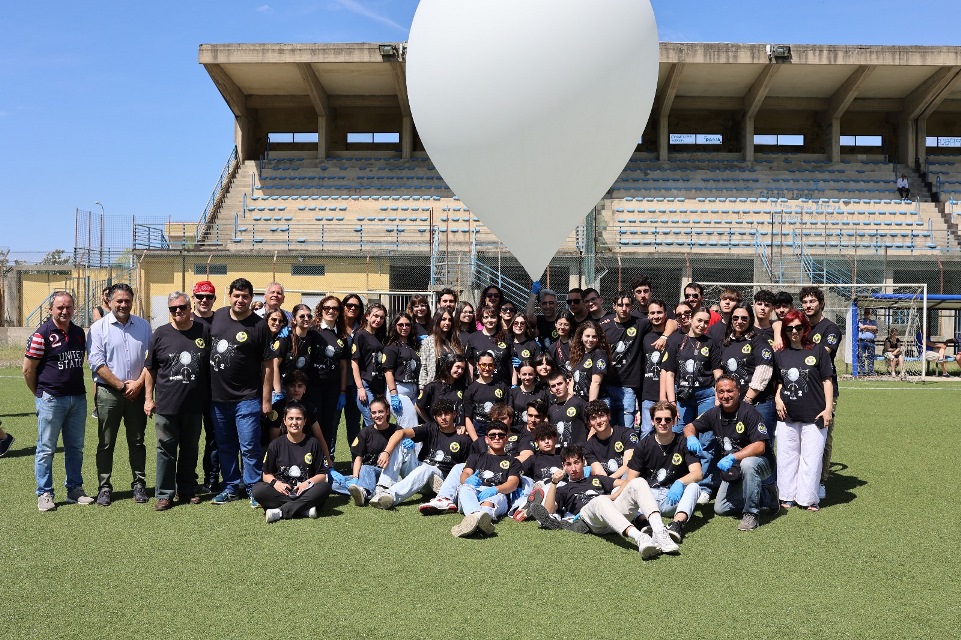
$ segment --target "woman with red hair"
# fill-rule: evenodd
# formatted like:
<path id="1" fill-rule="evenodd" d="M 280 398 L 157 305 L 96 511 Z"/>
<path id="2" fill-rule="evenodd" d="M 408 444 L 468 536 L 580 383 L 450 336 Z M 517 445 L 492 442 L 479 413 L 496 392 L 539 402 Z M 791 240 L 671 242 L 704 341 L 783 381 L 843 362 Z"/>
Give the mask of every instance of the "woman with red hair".
<path id="1" fill-rule="evenodd" d="M 777 484 L 782 507 L 789 508 L 796 504 L 812 511 L 819 510 L 818 487 L 821 470 L 821 464 L 828 426 L 833 419 L 833 392 L 831 356 L 823 346 L 810 340 L 811 325 L 802 311 L 792 310 L 781 319 L 781 337 L 785 348 L 774 353 L 775 377 L 777 381 L 776 408 L 779 419 L 776 428 L 777 456 Z"/>

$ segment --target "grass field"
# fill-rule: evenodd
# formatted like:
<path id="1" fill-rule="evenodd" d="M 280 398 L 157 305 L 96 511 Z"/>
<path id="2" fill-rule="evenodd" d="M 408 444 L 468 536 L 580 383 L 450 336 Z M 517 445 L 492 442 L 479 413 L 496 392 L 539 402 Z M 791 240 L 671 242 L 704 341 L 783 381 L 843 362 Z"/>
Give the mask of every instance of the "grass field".
<path id="1" fill-rule="evenodd" d="M 764 519 L 758 531 L 738 533 L 735 519 L 696 514 L 679 556 L 643 562 L 634 548 L 616 539 L 538 530 L 536 524 L 503 521 L 490 539 L 453 539 L 448 531 L 458 516 L 421 517 L 414 501 L 390 512 L 357 508 L 340 497 L 331 498 L 321 519 L 265 524 L 262 513 L 245 504 L 178 506 L 164 514 L 134 503 L 123 490 L 110 508 L 63 505 L 54 513 L 37 512 L 32 469 L 36 429 L 32 400 L 16 368 L 0 369 L 0 418 L 18 441 L 0 464 L 0 538 L 5 546 L 0 571 L 0 638 L 235 638 L 248 637 L 425 638 L 686 637 L 947 638 L 961 629 L 960 540 L 961 505 L 956 497 L 957 458 L 948 453 L 960 425 L 957 384 L 845 383 L 839 407 L 833 473 L 821 513 L 795 511 Z M 84 472 L 87 491 L 95 492 L 95 421 L 88 420 Z M 115 486 L 130 482 L 125 450 L 119 444 L 115 461 Z M 54 465 L 58 499 L 63 500 L 63 457 L 59 450 Z M 148 479 L 153 475 L 153 448 L 148 446 Z"/>

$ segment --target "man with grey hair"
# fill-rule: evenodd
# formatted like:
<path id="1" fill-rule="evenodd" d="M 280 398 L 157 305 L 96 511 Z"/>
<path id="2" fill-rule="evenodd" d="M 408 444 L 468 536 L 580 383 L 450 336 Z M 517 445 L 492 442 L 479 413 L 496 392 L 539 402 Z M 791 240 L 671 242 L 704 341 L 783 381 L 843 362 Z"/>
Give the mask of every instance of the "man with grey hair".
<path id="1" fill-rule="evenodd" d="M 50 316 L 29 338 L 24 355 L 22 370 L 27 387 L 35 397 L 35 406 L 38 419 L 38 437 L 35 459 L 35 470 L 39 511 L 44 512 L 55 510 L 52 463 L 58 440 L 62 433 L 63 439 L 66 475 L 67 502 L 85 505 L 94 502 L 83 490 L 82 465 L 87 407 L 84 382 L 83 365 L 86 342 L 84 331 L 72 321 L 75 309 L 73 296 L 65 291 L 57 291 L 52 294 L 49 308 Z"/>
<path id="2" fill-rule="evenodd" d="M 146 360 L 146 375 L 144 412 L 147 416 L 154 415 L 157 439 L 156 488 L 156 512 L 170 509 L 175 494 L 183 503 L 198 504 L 196 471 L 199 442 L 204 413 L 209 409 L 210 397 L 209 363 L 211 346 L 210 325 L 192 319 L 190 298 L 184 292 L 176 291 L 168 295 L 168 307 L 171 317 L 171 322 L 156 329 L 152 336 Z"/>
<path id="3" fill-rule="evenodd" d="M 134 501 L 142 504 L 148 501 L 145 476 L 146 466 L 144 395 L 146 375 L 144 361 L 151 335 L 150 324 L 142 318 L 131 314 L 134 297 L 133 289 L 123 282 L 111 286 L 109 297 L 111 312 L 91 326 L 88 344 L 88 362 L 96 386 L 95 401 L 98 419 L 98 444 L 96 459 L 99 480 L 98 505 L 109 506 L 112 501 L 112 485 L 113 455 L 121 421 L 125 427 Z"/>
<path id="4" fill-rule="evenodd" d="M 526 311 L 527 318 L 535 317 L 536 340 L 546 352 L 557 338 L 555 323 L 557 316 L 557 293 L 550 289 L 543 289 L 538 281 L 532 285 L 531 294 Z M 535 301 L 542 312 L 534 317 Z"/>
<path id="5" fill-rule="evenodd" d="M 291 313 L 285 310 L 282 310 L 282 306 L 285 300 L 285 291 L 283 285 L 277 282 L 273 282 L 268 285 L 264 295 L 264 306 L 255 312 L 260 316 L 266 318 L 269 313 L 281 309 L 286 316 L 289 324 L 292 319 Z"/>

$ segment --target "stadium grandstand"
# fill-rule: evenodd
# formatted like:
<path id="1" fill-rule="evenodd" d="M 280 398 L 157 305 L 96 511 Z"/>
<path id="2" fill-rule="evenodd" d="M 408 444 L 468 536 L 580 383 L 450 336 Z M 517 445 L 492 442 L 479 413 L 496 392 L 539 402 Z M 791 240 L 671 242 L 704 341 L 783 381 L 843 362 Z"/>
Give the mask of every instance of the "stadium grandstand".
<path id="1" fill-rule="evenodd" d="M 682 281 L 804 283 L 924 283 L 932 294 L 961 292 L 961 240 L 955 216 L 961 196 L 961 47 L 697 43 L 662 43 L 658 87 L 649 122 L 633 156 L 602 199 L 560 248 L 543 279 L 554 289 L 597 283 L 607 296 L 645 272 L 666 298 L 677 299 Z M 346 288 L 373 292 L 427 291 L 450 285 L 467 293 L 495 280 L 517 300 L 526 295 L 531 280 L 479 218 L 444 182 L 419 140 L 406 93 L 406 43 L 345 44 L 202 44 L 198 57 L 234 117 L 235 143 L 200 218 L 133 222 L 127 253 L 146 304 L 202 274 L 223 286 L 243 270 L 259 288 L 282 276 L 295 301 Z M 78 261 L 91 269 L 88 306 L 96 301 L 97 283 L 116 277 L 105 272 L 103 243 L 78 211 Z M 41 305 L 42 295 L 25 296 L 21 319 Z M 895 182 L 903 173 L 909 178 L 910 198 L 900 199 Z M 954 314 L 932 334 L 954 337 Z M 598 95 L 597 101 L 618 100 L 618 95 Z"/>

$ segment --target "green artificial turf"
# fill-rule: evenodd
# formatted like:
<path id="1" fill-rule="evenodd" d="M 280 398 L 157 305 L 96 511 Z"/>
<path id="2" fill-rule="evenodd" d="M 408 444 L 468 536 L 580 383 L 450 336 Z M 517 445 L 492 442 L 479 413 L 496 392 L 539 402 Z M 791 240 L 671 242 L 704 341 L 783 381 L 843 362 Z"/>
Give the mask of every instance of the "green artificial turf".
<path id="1" fill-rule="evenodd" d="M 762 527 L 751 533 L 736 532 L 736 520 L 697 513 L 679 555 L 643 562 L 634 547 L 617 539 L 538 530 L 536 524 L 502 521 L 491 539 L 454 539 L 449 532 L 460 516 L 422 517 L 413 501 L 389 512 L 357 508 L 338 496 L 328 502 L 321 519 L 264 524 L 262 510 L 252 511 L 246 502 L 177 506 L 164 514 L 128 499 L 129 470 L 122 436 L 115 457 L 115 503 L 110 507 L 63 505 L 54 513 L 37 512 L 32 468 L 36 429 L 33 403 L 16 368 L 0 369 L 0 418 L 18 441 L 0 464 L 0 638 L 246 638 L 250 637 L 421 638 L 693 637 L 766 638 L 952 638 L 961 626 L 961 600 L 956 457 L 951 454 L 959 426 L 957 384 L 845 383 L 839 408 L 833 472 L 823 510 L 815 514 L 797 510 L 762 519 Z M 95 494 L 96 421 L 88 420 L 84 472 L 87 491 Z M 64 498 L 62 450 L 54 466 L 58 500 Z M 154 449 L 148 446 L 148 476 L 152 481 Z"/>

